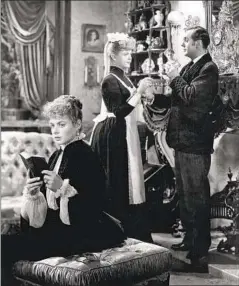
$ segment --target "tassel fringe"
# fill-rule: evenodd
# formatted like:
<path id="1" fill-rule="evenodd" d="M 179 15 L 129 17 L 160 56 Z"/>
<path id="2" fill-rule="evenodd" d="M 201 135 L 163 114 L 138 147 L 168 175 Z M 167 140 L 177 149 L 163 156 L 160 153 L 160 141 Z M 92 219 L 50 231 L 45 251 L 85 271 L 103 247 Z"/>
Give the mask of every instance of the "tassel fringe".
<path id="1" fill-rule="evenodd" d="M 108 261 L 99 260 L 99 267 L 90 269 L 90 265 L 88 269 L 74 269 L 63 265 L 61 266 L 53 266 L 45 264 L 42 262 L 19 261 L 14 266 L 14 272 L 17 277 L 26 279 L 35 283 L 63 286 L 72 286 L 79 285 L 83 286 L 96 285 L 101 285 L 103 281 L 106 283 L 119 281 L 135 283 L 158 275 L 163 275 L 167 278 L 166 274 L 171 266 L 172 262 L 172 256 L 168 251 L 152 254 L 141 258 L 137 257 L 132 259 L 131 260 L 109 265 L 102 265 Z M 81 264 L 82 263 L 77 262 L 80 268 Z"/>

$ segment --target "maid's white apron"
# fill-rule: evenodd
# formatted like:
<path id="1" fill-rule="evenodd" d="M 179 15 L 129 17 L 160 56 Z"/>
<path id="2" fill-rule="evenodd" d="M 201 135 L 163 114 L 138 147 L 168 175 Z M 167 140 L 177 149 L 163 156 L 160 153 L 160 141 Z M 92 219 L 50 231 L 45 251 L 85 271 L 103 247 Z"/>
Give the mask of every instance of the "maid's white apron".
<path id="1" fill-rule="evenodd" d="M 146 201 L 145 196 L 144 176 L 142 162 L 140 143 L 137 125 L 137 106 L 130 114 L 125 117 L 126 125 L 126 137 L 128 157 L 128 170 L 129 192 L 129 204 L 140 204 Z M 101 110 L 100 114 L 94 119 L 95 124 L 91 136 L 90 143 L 92 142 L 92 138 L 96 127 L 98 123 L 103 121 L 109 117 L 115 117 L 114 113 L 109 113 L 103 100 L 102 99 Z M 111 73 L 125 88 L 129 90 L 130 94 L 135 90 L 135 87 L 132 88 L 128 86 L 115 74 Z M 131 83 L 133 82 L 128 79 Z"/>

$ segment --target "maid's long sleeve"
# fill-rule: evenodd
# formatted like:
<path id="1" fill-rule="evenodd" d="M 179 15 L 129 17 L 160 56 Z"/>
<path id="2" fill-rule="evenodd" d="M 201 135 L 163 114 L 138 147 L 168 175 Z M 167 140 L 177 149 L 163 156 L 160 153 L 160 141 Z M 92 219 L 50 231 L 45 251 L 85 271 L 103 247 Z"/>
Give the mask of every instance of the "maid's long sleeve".
<path id="1" fill-rule="evenodd" d="M 102 93 L 103 99 L 109 112 L 110 112 L 114 113 L 116 117 L 120 117 L 124 118 L 125 117 L 130 113 L 131 113 L 134 108 L 134 107 L 127 102 L 124 97 L 122 93 L 122 91 L 117 80 L 117 79 L 112 76 L 105 79 L 102 85 Z"/>

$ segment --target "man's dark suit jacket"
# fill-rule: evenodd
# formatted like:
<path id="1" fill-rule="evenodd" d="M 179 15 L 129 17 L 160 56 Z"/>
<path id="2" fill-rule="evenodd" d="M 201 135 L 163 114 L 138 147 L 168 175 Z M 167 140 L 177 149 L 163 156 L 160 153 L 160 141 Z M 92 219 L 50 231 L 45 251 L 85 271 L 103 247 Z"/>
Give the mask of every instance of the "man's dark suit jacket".
<path id="1" fill-rule="evenodd" d="M 214 133 L 212 123 L 209 115 L 211 111 L 213 102 L 218 92 L 218 79 L 219 75 L 217 66 L 212 60 L 211 56 L 207 53 L 188 69 L 187 64 L 182 70 L 179 76 L 175 77 L 172 81 L 170 85 L 172 89 L 172 102 L 171 112 L 168 125 L 166 138 L 168 145 L 176 150 L 188 153 L 199 154 L 204 154 L 211 153 L 213 150 Z"/>

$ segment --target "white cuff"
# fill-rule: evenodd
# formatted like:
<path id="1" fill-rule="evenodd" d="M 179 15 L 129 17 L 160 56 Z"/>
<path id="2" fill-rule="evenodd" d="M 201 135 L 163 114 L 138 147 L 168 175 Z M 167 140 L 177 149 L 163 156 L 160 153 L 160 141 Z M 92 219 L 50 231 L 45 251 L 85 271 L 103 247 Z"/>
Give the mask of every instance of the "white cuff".
<path id="1" fill-rule="evenodd" d="M 41 192 L 39 192 L 33 196 L 30 195 L 25 192 L 23 196 L 23 204 L 21 208 L 21 216 L 30 223 L 28 224 L 34 228 L 38 228 L 42 227 L 45 221 L 47 213 L 47 207 L 48 209 L 47 203 L 44 196 Z"/>
<path id="2" fill-rule="evenodd" d="M 141 98 L 141 95 L 136 92 L 127 100 L 127 103 L 134 107 L 136 107 L 136 106 L 139 102 Z"/>
<path id="3" fill-rule="evenodd" d="M 70 221 L 69 217 L 68 206 L 69 198 L 74 196 L 78 193 L 76 189 L 69 184 L 69 179 L 65 179 L 63 182 L 62 186 L 55 194 L 56 197 L 61 197 L 60 200 L 60 217 L 61 221 L 65 224 L 70 225 Z"/>

